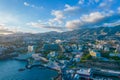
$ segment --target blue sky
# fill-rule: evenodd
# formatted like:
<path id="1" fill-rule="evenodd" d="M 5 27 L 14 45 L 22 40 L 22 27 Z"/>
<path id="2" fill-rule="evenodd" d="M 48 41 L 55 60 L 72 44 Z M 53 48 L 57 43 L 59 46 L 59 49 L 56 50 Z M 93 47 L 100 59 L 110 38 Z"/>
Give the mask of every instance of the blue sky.
<path id="1" fill-rule="evenodd" d="M 13 32 L 22 32 L 41 33 L 51 31 L 57 31 L 59 32 L 71 30 L 82 28 L 93 27 L 98 27 L 102 26 L 107 27 L 112 26 L 119 25 L 120 21 L 120 1 L 118 0 L 0 0 L 0 29 L 1 33 Z"/>

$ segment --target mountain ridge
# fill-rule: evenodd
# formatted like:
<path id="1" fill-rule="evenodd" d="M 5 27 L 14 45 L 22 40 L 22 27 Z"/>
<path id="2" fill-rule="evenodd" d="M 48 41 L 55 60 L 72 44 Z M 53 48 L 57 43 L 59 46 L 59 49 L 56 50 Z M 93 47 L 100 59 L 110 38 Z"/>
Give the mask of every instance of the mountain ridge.
<path id="1" fill-rule="evenodd" d="M 10 36 L 17 36 L 28 37 L 26 36 L 30 37 L 39 38 L 37 37 L 41 38 L 48 39 L 54 38 L 63 40 L 67 39 L 65 40 L 76 39 L 85 39 L 89 38 L 94 39 L 114 39 L 115 38 L 120 40 L 120 24 L 119 26 L 111 27 L 104 27 L 90 28 L 79 29 L 71 31 L 62 32 L 62 33 L 54 31 L 50 32 L 42 33 L 33 34 L 29 33 L 20 33 L 22 34 L 19 33 L 18 35 L 16 34 L 10 34 Z M 9 36 L 8 34 L 7 36 Z"/>

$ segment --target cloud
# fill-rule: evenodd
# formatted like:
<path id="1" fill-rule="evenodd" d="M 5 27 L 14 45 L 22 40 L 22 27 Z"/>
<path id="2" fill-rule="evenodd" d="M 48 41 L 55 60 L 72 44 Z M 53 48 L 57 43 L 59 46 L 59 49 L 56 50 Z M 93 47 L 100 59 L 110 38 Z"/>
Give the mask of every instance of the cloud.
<path id="1" fill-rule="evenodd" d="M 104 10 L 108 10 L 114 6 L 115 5 L 117 5 L 113 3 L 116 3 L 112 1 L 114 0 L 104 0 L 104 1 L 100 3 L 98 7 L 103 9 Z"/>
<path id="2" fill-rule="evenodd" d="M 112 16 L 115 12 L 112 10 L 108 10 L 110 11 L 104 12 L 105 17 L 106 16 Z"/>
<path id="3" fill-rule="evenodd" d="M 91 27 L 95 27 L 101 25 L 108 25 L 108 23 L 112 23 L 111 21 L 117 20 L 119 18 L 118 15 L 114 15 L 116 14 L 115 11 L 111 10 L 111 5 L 115 3 L 112 3 L 113 0 L 106 0 L 108 1 L 101 0 L 103 1 L 97 0 L 86 0 L 89 2 L 85 2 L 85 0 L 79 0 L 79 4 L 71 6 L 72 5 L 66 4 L 65 4 L 63 9 L 59 10 L 53 10 L 51 11 L 51 15 L 54 17 L 50 19 L 48 19 L 47 23 L 38 22 L 34 22 L 29 25 L 33 25 L 31 26 L 39 28 L 44 28 L 56 30 L 60 30 L 69 29 L 71 30 L 81 28 Z M 65 28 L 63 27 L 60 26 L 65 26 Z M 119 9 L 118 7 L 118 11 L 120 11 Z M 83 3 L 85 5 L 82 5 Z M 79 5 L 80 3 L 81 5 Z M 94 7 L 96 8 L 93 8 Z"/>
<path id="4" fill-rule="evenodd" d="M 76 29 L 82 25 L 84 24 L 79 20 L 70 20 L 72 21 L 67 21 L 65 26 L 69 29 L 71 30 L 72 29 Z"/>
<path id="5" fill-rule="evenodd" d="M 118 7 L 117 11 L 118 9 L 118 13 L 120 13 L 120 7 Z"/>
<path id="6" fill-rule="evenodd" d="M 80 7 L 76 6 L 71 6 L 67 4 L 65 4 L 65 8 L 62 10 L 53 10 L 51 11 L 51 15 L 55 17 L 51 19 L 49 19 L 49 24 L 52 25 L 50 24 L 63 25 L 65 23 L 63 22 L 66 18 L 67 17 L 71 15 L 72 13 L 72 15 L 77 13 L 79 11 Z"/>
<path id="7" fill-rule="evenodd" d="M 92 4 L 99 3 L 101 1 L 99 0 L 79 0 L 78 3 L 78 4 L 82 4 L 80 5 L 85 4 L 85 7 L 87 4 L 87 6 Z"/>
<path id="8" fill-rule="evenodd" d="M 9 28 L 8 30 L 6 26 L 5 28 L 5 24 L 0 24 L 0 34 L 11 34 L 15 32 L 9 30 Z"/>
<path id="9" fill-rule="evenodd" d="M 5 29 L 6 29 L 5 24 L 0 24 L 0 30 Z"/>
<path id="10" fill-rule="evenodd" d="M 107 4 L 105 2 L 101 2 L 103 3 L 100 3 L 99 7 L 105 7 Z"/>
<path id="11" fill-rule="evenodd" d="M 24 2 L 23 4 L 28 7 L 30 7 L 38 9 L 43 9 L 45 7 L 41 6 L 40 7 L 33 5 L 35 4 L 31 4 L 27 2 Z"/>
<path id="12" fill-rule="evenodd" d="M 57 31 L 64 31 L 65 29 L 65 27 L 61 27 L 53 25 L 52 26 L 45 22 L 32 22 L 25 24 L 32 27 L 41 28 L 45 28 Z"/>
<path id="13" fill-rule="evenodd" d="M 52 26 L 64 26 L 64 22 L 65 24 L 64 19 L 65 21 L 66 17 L 69 17 L 67 16 L 73 13 L 74 13 L 80 9 L 80 7 L 76 6 L 71 6 L 67 4 L 65 4 L 65 8 L 62 10 L 53 10 L 51 11 L 51 15 L 55 17 L 51 19 L 50 19 L 47 21 L 50 26 L 46 27 L 46 26 L 43 27 L 50 28 L 56 28 L 58 27 L 50 27 Z M 60 28 L 58 29 L 62 29 L 60 30 L 64 29 L 59 27 Z M 41 26 L 43 26 L 42 24 Z"/>
<path id="14" fill-rule="evenodd" d="M 110 27 L 119 26 L 120 24 L 120 20 L 117 21 L 109 23 L 104 23 L 103 26 L 106 27 Z"/>
<path id="15" fill-rule="evenodd" d="M 26 2 L 24 2 L 25 7 L 26 6 L 30 6 L 30 4 Z"/>
<path id="16" fill-rule="evenodd" d="M 114 11 L 110 10 L 109 11 L 101 12 L 96 11 L 98 12 L 92 12 L 88 14 L 84 15 L 83 14 L 80 18 L 81 21 L 88 23 L 92 23 L 97 22 L 107 17 L 109 17 L 113 15 L 114 13 Z"/>
<path id="17" fill-rule="evenodd" d="M 92 4 L 92 6 L 95 2 L 95 0 L 88 0 L 88 5 Z"/>
<path id="18" fill-rule="evenodd" d="M 92 13 L 88 14 L 90 15 L 83 15 L 80 19 L 85 22 L 95 22 L 103 18 L 104 18 L 104 14 L 103 16 L 100 12 L 94 12 Z"/>
<path id="19" fill-rule="evenodd" d="M 80 1 L 77 3 L 82 4 L 84 3 L 84 0 L 78 0 Z"/>
<path id="20" fill-rule="evenodd" d="M 111 10 L 107 12 L 90 12 L 92 13 L 82 15 L 79 19 L 75 19 L 73 20 L 67 21 L 65 27 L 66 25 L 66 28 L 74 30 L 74 29 L 85 28 L 90 27 L 88 28 L 92 27 L 90 28 L 95 27 L 101 25 L 105 24 L 103 23 L 108 23 L 112 21 L 110 20 L 114 20 L 112 19 L 117 20 L 120 18 L 120 16 L 119 15 L 115 15 L 114 13 L 115 12 Z"/>
<path id="21" fill-rule="evenodd" d="M 80 18 L 80 19 L 75 20 L 67 21 L 65 26 L 69 29 L 71 29 L 84 28 L 82 27 L 88 24 L 93 24 L 99 21 L 105 17 L 102 13 L 98 12 L 93 12 L 91 13 L 86 15 L 82 15 Z"/>
<path id="22" fill-rule="evenodd" d="M 68 12 L 72 12 L 80 9 L 78 8 L 80 7 L 75 6 L 71 6 L 67 4 L 65 4 L 65 8 L 64 11 Z"/>
<path id="23" fill-rule="evenodd" d="M 62 24 L 63 23 L 63 19 L 65 19 L 64 13 L 62 11 L 58 10 L 52 10 L 51 15 L 55 16 L 55 18 L 49 20 L 50 23 L 51 21 L 51 25 L 52 24 L 56 22 L 59 24 Z"/>

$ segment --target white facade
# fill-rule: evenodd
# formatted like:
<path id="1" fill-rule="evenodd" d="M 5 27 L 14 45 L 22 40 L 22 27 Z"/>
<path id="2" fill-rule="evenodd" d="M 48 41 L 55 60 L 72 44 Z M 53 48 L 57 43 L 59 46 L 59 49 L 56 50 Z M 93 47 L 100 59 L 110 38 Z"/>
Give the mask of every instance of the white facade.
<path id="1" fill-rule="evenodd" d="M 28 46 L 28 52 L 32 52 L 34 50 L 33 46 Z"/>
<path id="2" fill-rule="evenodd" d="M 101 54 L 98 52 L 92 50 L 91 52 L 90 50 L 90 55 L 93 57 L 101 57 Z"/>
<path id="3" fill-rule="evenodd" d="M 59 40 L 54 41 L 57 43 L 61 43 L 63 41 Z"/>

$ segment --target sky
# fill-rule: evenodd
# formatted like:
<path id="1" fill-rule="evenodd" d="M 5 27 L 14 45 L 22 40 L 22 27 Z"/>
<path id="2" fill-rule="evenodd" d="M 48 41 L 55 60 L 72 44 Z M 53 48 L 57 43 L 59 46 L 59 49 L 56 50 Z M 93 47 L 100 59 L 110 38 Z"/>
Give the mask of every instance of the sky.
<path id="1" fill-rule="evenodd" d="M 61 32 L 78 29 L 84 28 L 103 27 L 108 27 L 115 26 L 120 24 L 120 1 L 118 0 L 0 0 L 0 34 L 14 33 L 16 32 L 35 33 L 42 33 L 52 31 L 56 31 Z"/>

